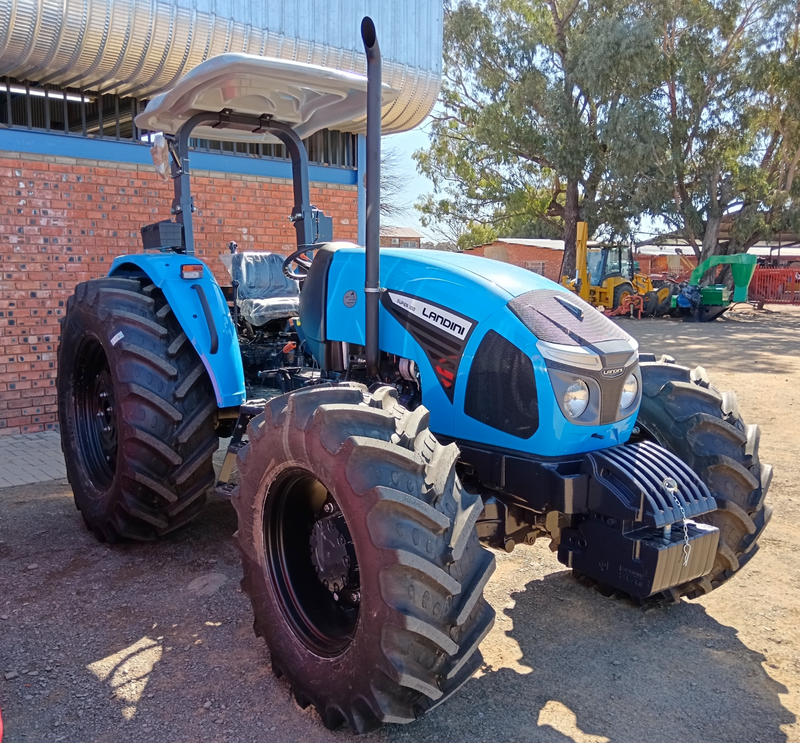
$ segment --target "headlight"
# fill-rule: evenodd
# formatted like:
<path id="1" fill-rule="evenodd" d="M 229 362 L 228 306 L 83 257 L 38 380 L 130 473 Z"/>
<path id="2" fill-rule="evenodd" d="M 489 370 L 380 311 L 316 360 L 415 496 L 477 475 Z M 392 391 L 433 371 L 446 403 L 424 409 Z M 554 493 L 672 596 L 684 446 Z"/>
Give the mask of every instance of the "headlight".
<path id="1" fill-rule="evenodd" d="M 636 376 L 632 373 L 627 378 L 623 387 L 620 404 L 620 410 L 624 410 L 632 405 L 636 398 L 638 393 L 638 382 Z"/>
<path id="2" fill-rule="evenodd" d="M 569 385 L 564 395 L 563 401 L 564 407 L 568 414 L 572 418 L 578 418 L 586 410 L 589 400 L 589 390 L 587 384 L 581 380 L 576 380 Z"/>

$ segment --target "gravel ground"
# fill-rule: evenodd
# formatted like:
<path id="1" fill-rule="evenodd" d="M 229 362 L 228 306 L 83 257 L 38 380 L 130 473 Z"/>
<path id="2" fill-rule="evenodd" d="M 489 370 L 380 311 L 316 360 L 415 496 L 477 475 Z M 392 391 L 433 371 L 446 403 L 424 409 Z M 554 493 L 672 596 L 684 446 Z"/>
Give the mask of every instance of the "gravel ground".
<path id="1" fill-rule="evenodd" d="M 800 741 L 800 641 L 797 630 L 800 611 L 798 543 L 800 406 L 800 310 L 791 307 L 771 314 L 741 311 L 711 325 L 693 325 L 670 321 L 622 321 L 647 350 L 663 350 L 690 364 L 703 363 L 721 387 L 736 389 L 745 419 L 762 423 L 762 458 L 776 466 L 770 497 L 776 512 L 758 555 L 735 581 L 700 601 L 641 609 L 621 600 L 608 599 L 576 582 L 542 542 L 498 556 L 498 569 L 486 592 L 497 612 L 496 626 L 483 644 L 485 666 L 452 700 L 411 726 L 388 726 L 364 739 L 372 741 L 435 740 L 672 743 L 677 740 L 749 742 Z M 238 587 L 241 566 L 230 536 L 237 526 L 231 505 L 216 499 L 191 527 L 160 544 L 108 546 L 95 543 L 75 509 L 68 484 L 63 481 L 0 489 L 0 701 L 8 743 L 27 741 L 190 743 L 196 741 L 307 743 L 351 740 L 348 731 L 327 732 L 312 709 L 302 711 L 292 700 L 286 683 L 273 677 L 265 645 L 252 634 L 250 604 Z"/>

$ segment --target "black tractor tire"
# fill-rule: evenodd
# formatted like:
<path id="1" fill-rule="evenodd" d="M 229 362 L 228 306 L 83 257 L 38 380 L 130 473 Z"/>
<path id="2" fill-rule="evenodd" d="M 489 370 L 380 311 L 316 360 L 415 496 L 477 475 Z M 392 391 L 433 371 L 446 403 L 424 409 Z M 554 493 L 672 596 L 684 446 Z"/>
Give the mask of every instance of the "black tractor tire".
<path id="1" fill-rule="evenodd" d="M 613 293 L 613 305 L 612 309 L 616 309 L 620 307 L 625 295 L 631 295 L 635 294 L 632 284 L 629 282 L 625 282 L 615 286 Z"/>
<path id="2" fill-rule="evenodd" d="M 668 282 L 659 287 L 657 291 L 660 292 L 666 287 L 668 291 L 664 293 L 662 300 L 660 301 L 656 310 L 655 315 L 659 317 L 673 314 L 673 309 L 671 305 L 672 297 L 680 292 L 679 286 L 673 282 Z"/>
<path id="3" fill-rule="evenodd" d="M 658 292 L 653 290 L 645 293 L 644 298 L 644 302 L 643 315 L 647 317 L 652 317 L 656 315 L 659 305 Z"/>
<path id="4" fill-rule="evenodd" d="M 729 581 L 758 551 L 757 541 L 771 517 L 771 507 L 764 502 L 772 477 L 772 466 L 759 460 L 760 428 L 755 424 L 745 425 L 739 412 L 735 394 L 731 392 L 720 393 L 711 384 L 703 367 L 692 369 L 678 365 L 671 357 L 640 354 L 643 390 L 642 405 L 636 423 L 638 430 L 632 440 L 650 439 L 674 453 L 689 465 L 709 488 L 717 503 L 717 510 L 696 519 L 720 528 L 720 540 L 715 563 L 710 574 L 672 589 L 671 598 L 697 598 Z"/>
<path id="5" fill-rule="evenodd" d="M 483 589 L 494 569 L 494 556 L 479 544 L 475 525 L 483 506 L 480 496 L 465 493 L 456 475 L 457 446 L 441 446 L 427 428 L 429 415 L 423 407 L 410 412 L 398 404 L 395 389 L 385 386 L 370 394 L 362 384 L 346 384 L 303 389 L 272 399 L 248 427 L 249 444 L 239 453 L 240 486 L 232 498 L 238 517 L 237 541 L 243 564 L 242 587 L 253 604 L 255 633 L 267 642 L 275 675 L 286 676 L 301 707 L 313 704 L 327 728 L 334 729 L 346 722 L 355 734 L 375 730 L 382 722 L 408 723 L 446 699 L 472 676 L 483 660 L 478 647 L 494 623 L 494 611 L 483 597 Z M 341 514 L 333 540 L 351 555 L 350 577 L 343 575 L 331 589 L 321 582 L 319 564 L 312 561 L 315 529 L 323 534 Z M 348 605 L 341 586 L 350 585 Z"/>
<path id="6" fill-rule="evenodd" d="M 79 284 L 67 304 L 58 352 L 58 411 L 63 453 L 76 504 L 86 524 L 102 542 L 121 539 L 152 540 L 172 532 L 197 516 L 204 506 L 208 487 L 214 483 L 212 456 L 219 446 L 215 430 L 217 411 L 216 399 L 206 370 L 163 295 L 149 280 L 136 278 L 101 278 Z"/>

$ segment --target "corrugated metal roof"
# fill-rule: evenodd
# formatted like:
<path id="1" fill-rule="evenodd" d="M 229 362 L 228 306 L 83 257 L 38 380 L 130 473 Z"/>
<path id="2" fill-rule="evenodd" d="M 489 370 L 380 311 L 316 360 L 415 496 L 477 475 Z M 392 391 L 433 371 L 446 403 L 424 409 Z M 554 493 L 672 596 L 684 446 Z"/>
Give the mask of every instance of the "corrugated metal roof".
<path id="1" fill-rule="evenodd" d="M 564 251 L 564 241 L 558 239 L 536 238 L 499 238 L 491 243 L 474 247 L 484 247 L 487 245 L 492 245 L 497 242 L 508 244 L 519 245 L 529 247 L 536 247 L 558 251 Z M 587 245 L 591 247 L 597 245 L 597 241 L 588 241 Z"/>
<path id="2" fill-rule="evenodd" d="M 300 61 L 365 75 L 366 67 L 358 28 L 363 15 L 370 15 L 375 22 L 384 59 L 384 82 L 401 92 L 397 101 L 383 113 L 386 132 L 411 129 L 425 118 L 437 98 L 440 85 L 443 11 L 441 0 L 199 0 L 4 0 L 0 0 L 0 75 L 31 81 L 146 98 L 173 86 L 184 74 L 206 59 L 228 52 L 240 52 Z"/>

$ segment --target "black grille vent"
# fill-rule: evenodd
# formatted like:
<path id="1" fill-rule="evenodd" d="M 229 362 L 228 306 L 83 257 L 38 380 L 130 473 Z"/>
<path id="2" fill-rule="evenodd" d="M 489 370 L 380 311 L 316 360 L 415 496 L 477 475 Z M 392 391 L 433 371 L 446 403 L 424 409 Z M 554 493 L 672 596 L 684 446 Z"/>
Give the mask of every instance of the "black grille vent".
<path id="1" fill-rule="evenodd" d="M 482 340 L 472 363 L 468 378 L 465 400 L 465 414 L 493 428 L 524 439 L 530 438 L 537 431 L 539 420 L 537 392 L 532 361 L 521 350 L 491 329 Z"/>
<path id="2" fill-rule="evenodd" d="M 513 299 L 508 306 L 533 334 L 544 341 L 565 345 L 589 346 L 602 341 L 615 340 L 629 340 L 630 336 L 618 326 L 577 296 L 563 291 L 542 289 L 528 292 Z"/>

